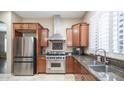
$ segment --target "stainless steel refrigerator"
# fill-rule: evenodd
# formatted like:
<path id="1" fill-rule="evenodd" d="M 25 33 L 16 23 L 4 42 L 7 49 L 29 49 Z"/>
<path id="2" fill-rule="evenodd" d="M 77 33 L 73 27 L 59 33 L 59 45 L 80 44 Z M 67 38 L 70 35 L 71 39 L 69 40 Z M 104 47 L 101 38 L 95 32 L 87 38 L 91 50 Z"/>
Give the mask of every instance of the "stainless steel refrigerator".
<path id="1" fill-rule="evenodd" d="M 14 75 L 33 75 L 35 72 L 36 56 L 36 43 L 35 43 L 36 41 L 34 37 L 16 37 L 14 40 Z"/>

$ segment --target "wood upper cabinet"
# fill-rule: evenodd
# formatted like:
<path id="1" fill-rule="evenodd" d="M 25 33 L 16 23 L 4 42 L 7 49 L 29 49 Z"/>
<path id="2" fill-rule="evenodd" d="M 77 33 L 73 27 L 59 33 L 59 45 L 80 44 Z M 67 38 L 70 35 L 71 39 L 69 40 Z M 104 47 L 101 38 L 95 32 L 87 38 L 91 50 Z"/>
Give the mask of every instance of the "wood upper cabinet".
<path id="1" fill-rule="evenodd" d="M 72 26 L 73 34 L 73 46 L 76 47 L 80 47 L 80 24 L 77 24 Z"/>
<path id="2" fill-rule="evenodd" d="M 23 36 L 21 32 L 15 31 L 15 37 L 22 37 Z"/>
<path id="3" fill-rule="evenodd" d="M 45 28 L 41 30 L 41 46 L 43 47 L 47 47 L 48 45 L 48 36 L 49 30 Z"/>
<path id="4" fill-rule="evenodd" d="M 87 47 L 88 45 L 88 40 L 89 36 L 88 38 L 89 34 L 89 24 L 85 23 L 79 23 L 72 26 L 72 32 L 71 34 L 71 29 L 67 29 L 66 31 L 67 35 L 67 46 L 80 47 Z M 72 39 L 72 44 L 71 42 Z M 72 38 L 71 36 L 72 34 Z"/>
<path id="5" fill-rule="evenodd" d="M 37 24 L 33 23 L 29 23 L 31 24 L 28 24 L 28 28 L 32 30 L 36 30 L 37 28 Z"/>
<path id="6" fill-rule="evenodd" d="M 14 29 L 17 30 L 37 30 L 37 23 L 14 23 Z"/>
<path id="7" fill-rule="evenodd" d="M 73 32 L 71 28 L 67 28 L 66 31 L 67 41 L 67 45 L 68 47 L 72 47 L 73 45 L 73 40 L 72 36 Z"/>
<path id="8" fill-rule="evenodd" d="M 75 73 L 74 72 L 74 66 L 73 57 L 71 56 L 67 56 L 66 59 L 66 73 L 71 74 Z"/>
<path id="9" fill-rule="evenodd" d="M 28 24 L 26 23 L 18 23 L 14 24 L 15 31 L 17 29 L 28 29 Z"/>
<path id="10" fill-rule="evenodd" d="M 37 73 L 45 73 L 46 71 L 46 57 L 44 56 L 45 57 L 40 57 L 39 62 L 37 64 L 38 68 L 37 66 Z"/>
<path id="11" fill-rule="evenodd" d="M 89 34 L 89 25 L 86 23 L 82 23 L 80 27 L 80 32 L 81 38 L 80 36 L 81 40 L 80 38 L 81 42 L 80 41 L 81 45 L 81 46 L 86 47 L 88 46 L 88 40 L 89 36 L 88 38 Z"/>

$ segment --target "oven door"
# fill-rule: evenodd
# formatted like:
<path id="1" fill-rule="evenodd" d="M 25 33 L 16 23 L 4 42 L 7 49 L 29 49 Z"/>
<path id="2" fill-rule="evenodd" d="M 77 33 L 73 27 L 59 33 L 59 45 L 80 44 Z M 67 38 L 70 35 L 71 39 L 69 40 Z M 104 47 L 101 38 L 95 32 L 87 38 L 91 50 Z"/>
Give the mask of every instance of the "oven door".
<path id="1" fill-rule="evenodd" d="M 52 61 L 50 62 L 51 61 L 47 62 L 47 71 L 45 72 L 50 73 L 65 73 L 65 63 L 61 61 Z"/>
<path id="2" fill-rule="evenodd" d="M 50 61 L 48 68 L 50 68 L 52 70 L 63 70 L 64 69 L 64 65 L 63 62 L 59 61 L 52 61 L 51 63 Z"/>

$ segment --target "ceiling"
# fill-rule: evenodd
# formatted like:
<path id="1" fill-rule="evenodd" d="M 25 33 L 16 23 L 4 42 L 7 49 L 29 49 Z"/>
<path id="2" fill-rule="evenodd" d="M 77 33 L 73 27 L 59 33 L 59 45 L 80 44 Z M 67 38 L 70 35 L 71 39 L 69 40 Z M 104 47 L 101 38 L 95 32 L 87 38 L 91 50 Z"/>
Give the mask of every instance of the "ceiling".
<path id="1" fill-rule="evenodd" d="M 85 13 L 84 11 L 14 11 L 14 13 L 15 13 L 21 17 L 24 18 L 50 18 L 54 16 L 55 15 L 59 15 L 63 18 L 82 18 Z"/>

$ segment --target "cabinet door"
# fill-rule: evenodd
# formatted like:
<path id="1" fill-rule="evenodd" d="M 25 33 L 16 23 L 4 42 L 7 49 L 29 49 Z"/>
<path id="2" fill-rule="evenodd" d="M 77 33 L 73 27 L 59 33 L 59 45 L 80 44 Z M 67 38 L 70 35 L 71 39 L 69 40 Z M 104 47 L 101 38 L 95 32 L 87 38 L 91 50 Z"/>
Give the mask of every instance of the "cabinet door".
<path id="1" fill-rule="evenodd" d="M 72 25 L 73 33 L 73 46 L 78 47 L 80 46 L 80 24 L 78 24 L 73 26 Z"/>
<path id="2" fill-rule="evenodd" d="M 80 32 L 81 34 L 81 46 L 86 47 L 88 46 L 88 40 L 89 36 L 88 38 L 88 32 L 89 28 L 88 24 L 84 23 L 85 24 L 81 24 Z"/>
<path id="3" fill-rule="evenodd" d="M 83 66 L 81 66 L 81 74 L 89 74 L 89 71 Z"/>
<path id="4" fill-rule="evenodd" d="M 15 30 L 18 29 L 28 29 L 28 24 L 24 23 L 16 23 L 18 24 L 14 24 L 14 28 Z"/>
<path id="5" fill-rule="evenodd" d="M 17 29 L 21 29 L 22 27 L 22 25 L 20 24 L 14 24 L 14 29 L 16 30 Z"/>
<path id="6" fill-rule="evenodd" d="M 28 24 L 24 24 L 26 23 L 22 24 L 21 23 L 21 28 L 24 29 L 28 29 Z"/>
<path id="7" fill-rule="evenodd" d="M 76 60 L 75 61 L 75 75 L 74 73 L 75 79 L 76 81 L 80 81 L 81 79 L 81 67 L 80 63 Z"/>
<path id="8" fill-rule="evenodd" d="M 37 29 L 37 25 L 35 24 L 31 24 L 33 23 L 29 24 L 28 23 L 28 28 L 32 30 L 36 30 Z"/>
<path id="9" fill-rule="evenodd" d="M 72 33 L 72 29 L 71 28 L 67 28 L 66 31 L 67 41 L 67 45 L 68 47 L 72 47 L 73 46 L 73 42 Z"/>
<path id="10" fill-rule="evenodd" d="M 41 32 L 41 46 L 46 47 L 48 46 L 48 29 L 42 29 Z"/>
<path id="11" fill-rule="evenodd" d="M 66 59 L 66 73 L 71 74 L 75 73 L 74 72 L 74 66 L 73 57 L 71 56 L 67 56 Z"/>
<path id="12" fill-rule="evenodd" d="M 46 71 L 46 61 L 45 57 L 41 57 L 40 60 L 39 59 L 37 66 L 38 64 L 37 68 L 38 66 L 38 70 L 37 73 L 45 73 Z"/>

